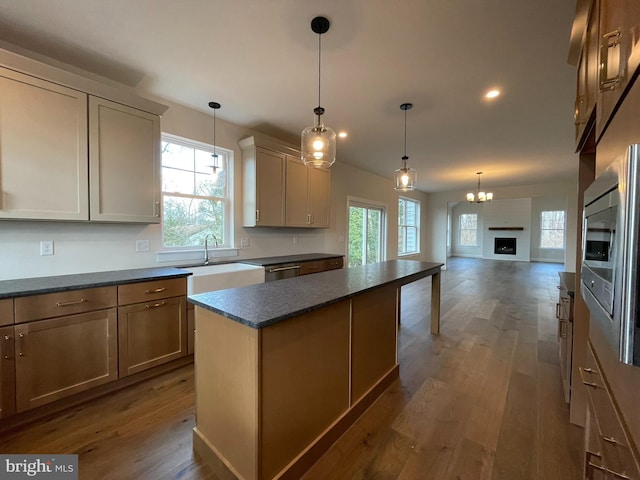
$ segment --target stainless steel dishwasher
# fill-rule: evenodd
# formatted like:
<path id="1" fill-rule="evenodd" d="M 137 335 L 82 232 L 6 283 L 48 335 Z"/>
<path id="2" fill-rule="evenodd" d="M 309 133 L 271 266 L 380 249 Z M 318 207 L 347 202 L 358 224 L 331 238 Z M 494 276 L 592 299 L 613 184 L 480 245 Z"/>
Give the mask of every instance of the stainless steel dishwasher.
<path id="1" fill-rule="evenodd" d="M 284 279 L 299 276 L 300 268 L 300 263 L 289 263 L 287 264 L 281 264 L 269 266 L 265 266 L 265 282 Z"/>

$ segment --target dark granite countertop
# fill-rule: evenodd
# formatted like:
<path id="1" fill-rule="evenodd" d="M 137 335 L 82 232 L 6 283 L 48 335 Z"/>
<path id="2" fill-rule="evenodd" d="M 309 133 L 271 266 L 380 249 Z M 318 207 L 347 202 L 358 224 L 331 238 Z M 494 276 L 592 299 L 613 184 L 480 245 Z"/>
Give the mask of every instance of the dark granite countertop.
<path id="1" fill-rule="evenodd" d="M 252 328 L 262 328 L 287 319 L 351 297 L 376 287 L 398 281 L 408 283 L 439 272 L 443 264 L 408 260 L 392 260 L 390 261 L 330 271 L 248 286 L 193 295 L 187 297 L 190 302 Z"/>
<path id="2" fill-rule="evenodd" d="M 245 259 L 237 260 L 238 263 L 243 263 L 262 266 L 269 266 L 287 263 L 291 263 L 309 261 L 333 258 L 339 258 L 345 255 L 340 254 L 310 253 L 308 254 L 303 254 L 280 256 L 256 258 L 252 259 Z"/>
<path id="3" fill-rule="evenodd" d="M 569 272 L 558 272 L 560 279 L 561 284 L 566 288 L 569 296 L 573 298 L 574 297 L 575 281 L 575 273 Z"/>
<path id="4" fill-rule="evenodd" d="M 185 277 L 192 273 L 174 267 L 161 267 L 157 268 L 145 268 L 113 271 L 77 274 L 9 280 L 0 281 L 0 298 L 16 297 L 96 287 L 131 283 L 152 280 Z"/>

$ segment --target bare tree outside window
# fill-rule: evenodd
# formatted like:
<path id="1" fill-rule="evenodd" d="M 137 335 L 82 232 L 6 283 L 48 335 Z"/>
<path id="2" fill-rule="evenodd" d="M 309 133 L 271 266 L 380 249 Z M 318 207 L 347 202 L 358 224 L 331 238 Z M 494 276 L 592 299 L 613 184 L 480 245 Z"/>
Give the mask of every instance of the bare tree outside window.
<path id="1" fill-rule="evenodd" d="M 168 247 L 190 247 L 203 245 L 205 236 L 214 234 L 220 246 L 228 244 L 225 225 L 227 221 L 227 154 L 218 151 L 214 169 L 214 160 L 212 156 L 213 147 L 196 144 L 186 140 L 162 137 L 162 195 L 163 201 L 162 210 L 163 246 Z"/>
<path id="2" fill-rule="evenodd" d="M 459 242 L 460 246 L 478 246 L 477 233 L 477 228 L 478 218 L 477 214 L 460 214 L 460 221 Z"/>
<path id="3" fill-rule="evenodd" d="M 541 211 L 541 225 L 540 248 L 560 249 L 564 249 L 565 227 L 565 211 Z"/>

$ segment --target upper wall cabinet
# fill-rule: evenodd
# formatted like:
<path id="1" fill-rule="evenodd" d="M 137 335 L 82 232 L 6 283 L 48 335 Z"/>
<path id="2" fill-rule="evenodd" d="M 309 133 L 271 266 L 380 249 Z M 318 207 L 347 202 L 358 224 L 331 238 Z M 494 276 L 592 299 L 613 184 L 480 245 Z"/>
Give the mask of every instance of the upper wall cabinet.
<path id="1" fill-rule="evenodd" d="M 588 19 L 579 61 L 577 73 L 577 82 L 574 120 L 576 128 L 576 143 L 579 149 L 585 141 L 585 136 L 592 125 L 590 121 L 594 112 L 598 95 L 598 68 L 599 39 L 598 20 L 599 0 L 594 0 L 588 13 Z"/>
<path id="2" fill-rule="evenodd" d="M 91 96 L 89 100 L 90 215 L 92 221 L 158 223 L 160 210 L 160 121 L 158 116 L 103 99 Z"/>
<path id="3" fill-rule="evenodd" d="M 116 88 L 7 51 L 0 49 L 0 219 L 95 221 L 106 222 L 158 223 L 160 218 L 160 115 L 167 107 L 137 96 L 129 90 Z"/>
<path id="4" fill-rule="evenodd" d="M 243 226 L 248 227 L 264 226 L 279 227 L 327 228 L 329 224 L 330 170 L 307 168 L 300 160 L 300 153 L 295 149 L 266 140 L 261 140 L 258 145 L 254 136 L 239 141 L 243 154 L 243 183 L 244 187 L 243 210 Z"/>
<path id="5" fill-rule="evenodd" d="M 88 194 L 87 129 L 87 94 L 0 67 L 0 218 L 11 219 L 88 220 Z"/>
<path id="6" fill-rule="evenodd" d="M 302 161 L 288 156 L 286 166 L 286 226 L 298 227 L 327 228 L 329 224 L 330 177 L 330 170 L 306 167 Z"/>
<path id="7" fill-rule="evenodd" d="M 599 13 L 599 78 L 598 82 L 599 92 L 597 103 L 596 130 L 596 139 L 600 138 L 628 87 L 640 62 L 640 49 L 638 31 L 640 27 L 640 2 L 636 0 L 600 0 Z"/>

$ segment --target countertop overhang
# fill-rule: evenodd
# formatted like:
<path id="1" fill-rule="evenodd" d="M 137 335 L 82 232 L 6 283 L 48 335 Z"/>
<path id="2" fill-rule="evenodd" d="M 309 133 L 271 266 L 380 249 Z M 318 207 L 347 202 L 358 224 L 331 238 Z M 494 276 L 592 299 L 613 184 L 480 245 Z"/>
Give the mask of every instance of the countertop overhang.
<path id="1" fill-rule="evenodd" d="M 186 277 L 192 273 L 176 267 L 161 267 L 159 268 L 146 268 L 101 272 L 30 278 L 0 281 L 0 299 L 4 298 L 17 297 L 96 287 L 124 284 L 152 280 Z"/>
<path id="2" fill-rule="evenodd" d="M 189 296 L 188 300 L 194 304 L 252 328 L 258 329 L 348 298 L 371 289 L 394 282 L 405 284 L 440 272 L 443 263 L 424 262 L 409 260 L 393 260 L 384 262 L 328 271 L 315 274 L 237 288 L 198 294 Z"/>

